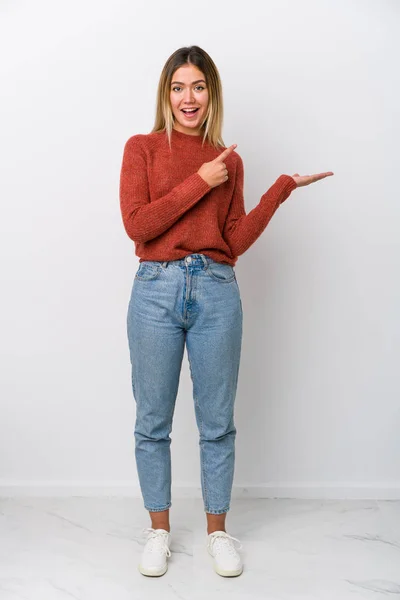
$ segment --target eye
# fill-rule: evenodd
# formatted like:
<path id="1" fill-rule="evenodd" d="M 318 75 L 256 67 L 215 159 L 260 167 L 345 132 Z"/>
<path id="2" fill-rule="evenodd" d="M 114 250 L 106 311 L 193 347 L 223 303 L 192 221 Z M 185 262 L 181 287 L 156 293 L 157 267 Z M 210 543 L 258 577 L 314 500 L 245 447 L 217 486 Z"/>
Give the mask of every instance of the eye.
<path id="1" fill-rule="evenodd" d="M 183 89 L 179 86 L 174 86 L 172 89 L 172 91 L 174 91 L 178 89 Z M 205 88 L 205 87 L 201 85 L 197 85 L 199 86 L 196 86 L 196 88 L 200 88 L 202 90 L 206 89 Z"/>

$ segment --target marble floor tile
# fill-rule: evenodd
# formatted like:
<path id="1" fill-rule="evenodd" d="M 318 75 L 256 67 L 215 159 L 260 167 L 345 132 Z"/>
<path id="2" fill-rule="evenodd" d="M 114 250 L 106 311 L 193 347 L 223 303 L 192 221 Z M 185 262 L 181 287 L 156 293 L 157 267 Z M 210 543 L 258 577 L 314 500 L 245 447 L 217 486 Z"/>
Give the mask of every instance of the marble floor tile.
<path id="1" fill-rule="evenodd" d="M 83 600 L 149 600 L 153 598 L 188 600 L 224 598 L 227 593 L 231 600 L 263 599 L 280 600 L 342 600 L 362 598 L 400 598 L 400 501 L 346 500 L 243 499 L 233 500 L 226 521 L 227 531 L 242 542 L 243 575 L 233 578 L 222 578 L 214 572 L 211 558 L 206 549 L 206 521 L 201 499 L 174 499 L 170 514 L 172 540 L 168 571 L 164 576 L 157 578 L 144 577 L 136 568 L 146 539 L 142 529 L 151 525 L 141 499 L 112 497 L 20 498 L 0 498 L 0 600 L 64 600 L 68 598 Z"/>

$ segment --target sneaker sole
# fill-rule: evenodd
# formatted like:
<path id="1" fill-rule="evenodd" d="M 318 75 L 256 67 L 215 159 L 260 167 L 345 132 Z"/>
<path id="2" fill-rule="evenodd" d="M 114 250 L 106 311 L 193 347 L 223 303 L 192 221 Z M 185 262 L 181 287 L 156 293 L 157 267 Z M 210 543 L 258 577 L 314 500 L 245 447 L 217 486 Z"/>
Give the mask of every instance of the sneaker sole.
<path id="1" fill-rule="evenodd" d="M 230 577 L 239 576 L 243 571 L 243 567 L 234 571 L 227 571 L 220 569 L 215 565 L 214 564 L 214 568 L 215 572 L 221 576 L 226 577 Z"/>
<path id="2" fill-rule="evenodd" d="M 140 573 L 146 576 L 154 576 L 156 577 L 161 576 L 165 574 L 168 568 L 168 565 L 166 565 L 161 569 L 148 569 L 144 568 L 140 563 L 138 566 L 138 571 L 139 569 Z"/>

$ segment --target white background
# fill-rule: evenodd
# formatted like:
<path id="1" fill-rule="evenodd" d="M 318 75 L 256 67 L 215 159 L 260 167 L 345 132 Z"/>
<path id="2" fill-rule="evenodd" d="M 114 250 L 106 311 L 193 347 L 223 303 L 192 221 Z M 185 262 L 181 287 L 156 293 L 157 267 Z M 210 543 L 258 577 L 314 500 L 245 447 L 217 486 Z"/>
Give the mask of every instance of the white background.
<path id="1" fill-rule="evenodd" d="M 138 259 L 122 225 L 119 206 L 119 176 L 124 144 L 131 135 L 149 132 L 153 126 L 158 79 L 165 61 L 178 47 L 196 44 L 207 50 L 217 65 L 223 82 L 225 114 L 223 136 L 226 146 L 236 142 L 245 166 L 245 206 L 248 213 L 280 174 L 335 172 L 335 176 L 293 191 L 258 240 L 238 260 L 236 269 L 244 310 L 244 333 L 235 415 L 237 429 L 234 495 L 400 498 L 399 322 L 400 284 L 398 161 L 399 132 L 399 1 L 324 0 L 249 2 L 143 2 L 84 0 L 63 2 L 10 0 L 1 3 L 0 45 L 1 57 L 1 373 L 0 490 L 1 494 L 140 493 L 134 455 L 134 411 L 125 316 Z M 187 355 L 185 351 L 172 435 L 173 495 L 200 495 L 199 449 Z"/>

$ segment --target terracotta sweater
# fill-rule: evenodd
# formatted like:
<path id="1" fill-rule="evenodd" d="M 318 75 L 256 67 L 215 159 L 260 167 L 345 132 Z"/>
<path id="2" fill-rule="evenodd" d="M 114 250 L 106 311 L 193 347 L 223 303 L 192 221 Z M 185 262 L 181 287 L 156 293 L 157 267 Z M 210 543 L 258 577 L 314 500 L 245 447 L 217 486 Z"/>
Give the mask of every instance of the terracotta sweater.
<path id="1" fill-rule="evenodd" d="M 120 205 L 123 223 L 127 234 L 135 243 L 135 254 L 140 258 L 139 262 L 146 260 L 165 261 L 178 259 L 192 253 L 203 253 L 217 261 L 235 265 L 238 256 L 242 254 L 254 243 L 264 230 L 278 207 L 298 185 L 291 176 L 282 174 L 261 198 L 259 204 L 246 215 L 243 196 L 244 174 L 243 163 L 239 154 L 234 150 L 224 161 L 230 178 L 212 189 L 197 172 L 202 164 L 216 158 L 223 150 L 218 151 L 207 143 L 202 148 L 202 136 L 194 136 L 172 129 L 172 153 L 169 148 L 166 133 L 137 134 L 128 139 L 124 149 L 120 179 Z"/>

